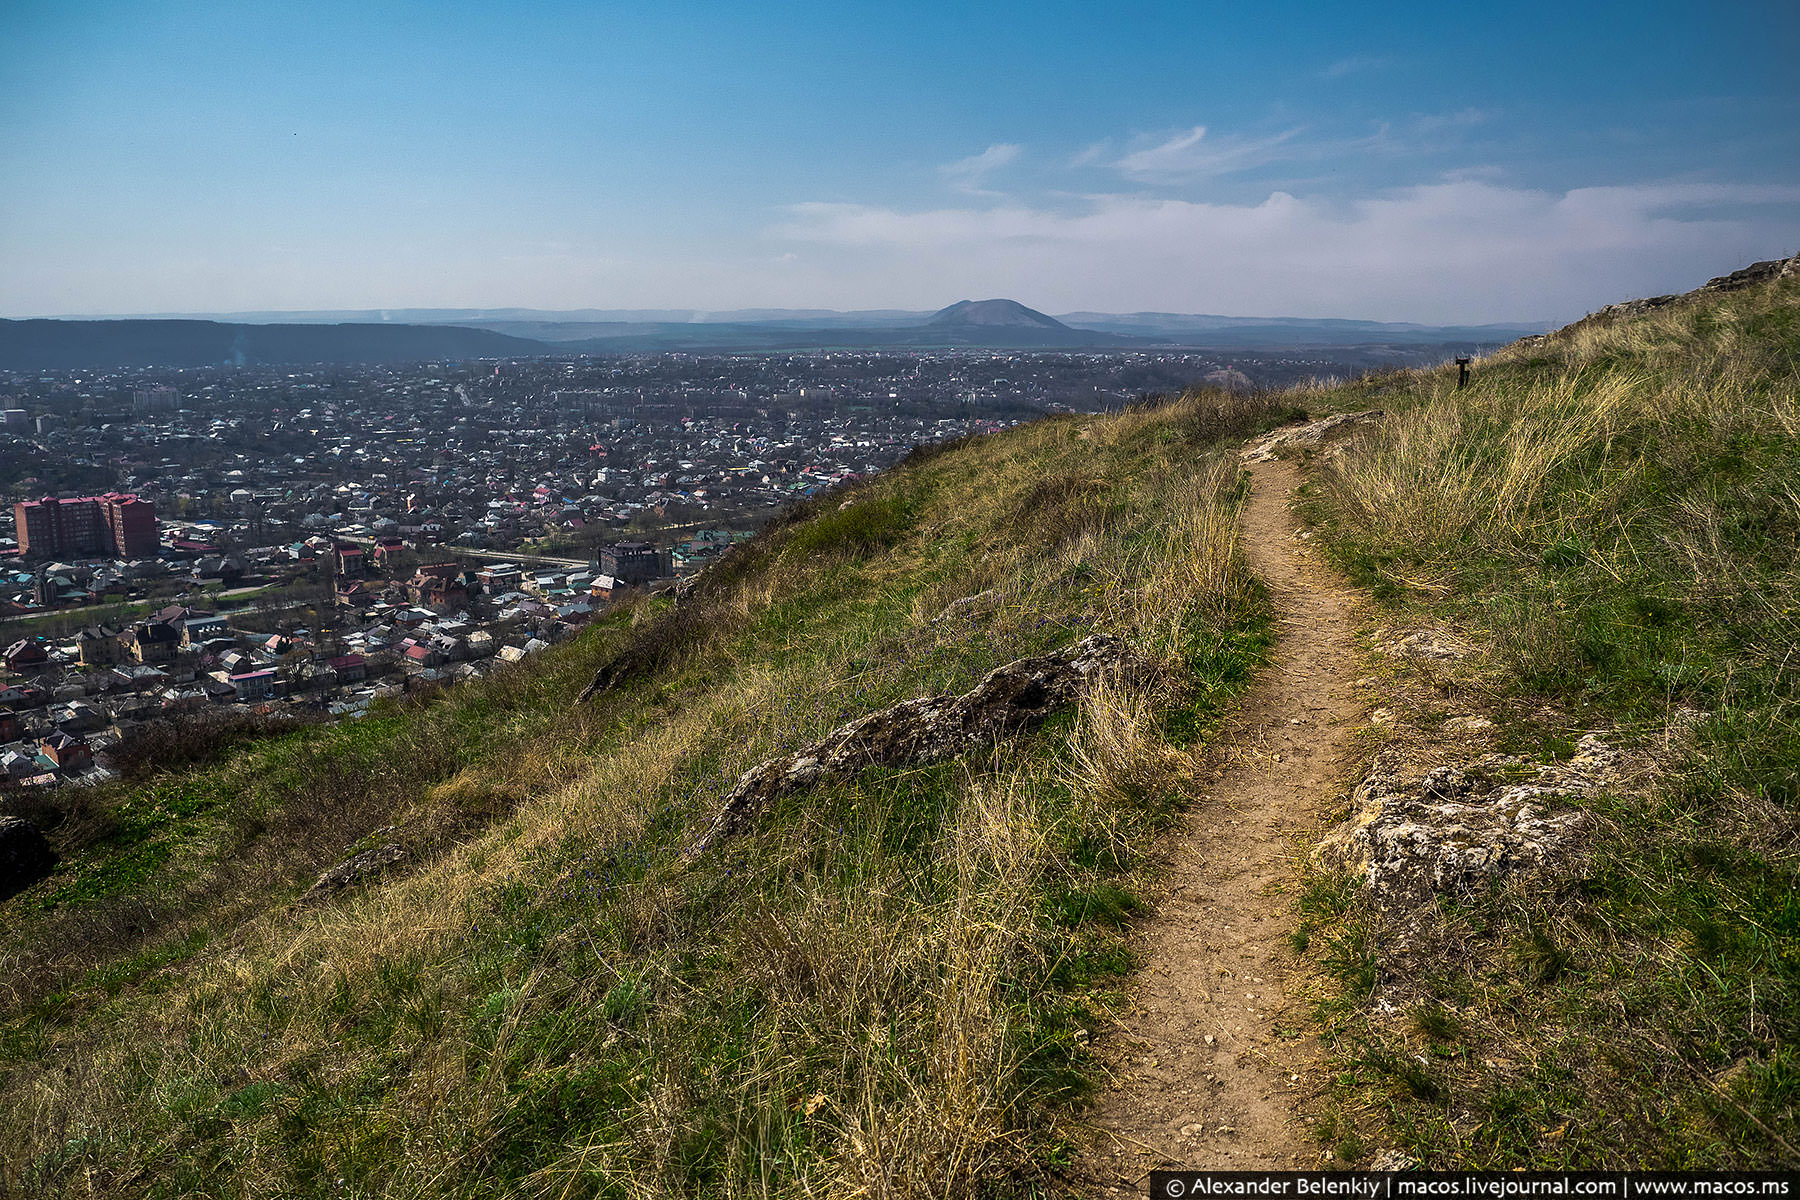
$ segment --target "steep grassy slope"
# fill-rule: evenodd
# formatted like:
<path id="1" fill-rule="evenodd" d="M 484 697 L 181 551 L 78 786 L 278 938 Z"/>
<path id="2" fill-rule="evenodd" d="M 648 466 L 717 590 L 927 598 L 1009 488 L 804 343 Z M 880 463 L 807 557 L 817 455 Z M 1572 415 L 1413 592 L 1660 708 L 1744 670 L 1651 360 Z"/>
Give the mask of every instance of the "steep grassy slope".
<path id="1" fill-rule="evenodd" d="M 1082 1090 L 1086 1025 L 1129 964 L 1115 929 L 1133 908 L 1140 850 L 1184 794 L 1183 778 L 1216 710 L 1253 668 L 1267 643 L 1261 600 L 1234 552 L 1235 445 L 1274 414 L 1259 403 L 1203 396 L 1106 419 L 1055 420 L 934 452 L 784 523 L 720 566 L 678 609 L 651 603 L 504 676 L 353 725 L 280 734 L 90 800 L 86 839 L 52 880 L 6 905 L 13 998 L 0 1021 L 0 1150 L 9 1182 L 33 1195 L 648 1195 L 949 1194 L 1027 1190 L 1058 1154 L 1052 1117 Z M 966 689 L 990 668 L 1099 630 L 1121 634 L 1155 669 L 1097 685 L 1079 708 L 1037 731 L 925 769 L 875 770 L 789 798 L 750 836 L 689 860 L 681 852 L 743 769 L 877 707 L 914 695 Z M 290 905 L 322 861 L 395 836 L 416 846 L 413 871 L 313 907 Z M 612 685 L 580 704 L 582 685 L 604 664 Z M 988 599 L 943 617 L 950 602 L 992 590 Z"/>
<path id="2" fill-rule="evenodd" d="M 1391 417 L 1320 469 L 1312 507 L 1335 559 L 1385 602 L 1387 620 L 1447 624 L 1485 650 L 1474 666 L 1433 670 L 1409 719 L 1426 729 L 1471 706 L 1494 720 L 1501 749 L 1566 754 L 1581 732 L 1597 729 L 1663 763 L 1663 774 L 1594 807 L 1602 823 L 1587 860 L 1571 873 L 1441 909 L 1448 935 L 1436 956 L 1403 969 L 1424 985 L 1400 1019 L 1378 1016 L 1366 1002 L 1373 988 L 1393 993 L 1392 965 L 1370 955 L 1380 931 L 1343 882 L 1321 875 L 1309 901 L 1344 990 L 1327 1008 L 1341 1063 L 1339 1108 L 1325 1128 L 1348 1155 L 1393 1135 L 1431 1163 L 1465 1165 L 1800 1163 L 1800 845 L 1800 281 L 1788 280 L 1616 320 L 1599 319 L 1477 362 L 1470 388 L 1455 392 L 1453 370 L 1369 379 L 1325 397 L 1335 407 L 1388 409 Z"/>

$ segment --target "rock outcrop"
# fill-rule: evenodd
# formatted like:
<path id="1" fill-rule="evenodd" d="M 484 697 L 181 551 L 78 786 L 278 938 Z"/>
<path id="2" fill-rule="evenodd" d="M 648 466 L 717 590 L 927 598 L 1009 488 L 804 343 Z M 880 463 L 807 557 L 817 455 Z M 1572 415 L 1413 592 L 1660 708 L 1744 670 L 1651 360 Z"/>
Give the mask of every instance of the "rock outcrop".
<path id="1" fill-rule="evenodd" d="M 30 821 L 14 816 L 0 816 L 0 901 L 13 896 L 46 877 L 58 860 L 42 833 Z"/>
<path id="2" fill-rule="evenodd" d="M 1692 291 L 1630 300 L 1611 304 L 1556 332 L 1561 333 L 1592 323 L 1630 317 L 1691 300 L 1745 289 L 1780 279 L 1800 278 L 1800 254 L 1789 258 L 1761 261 L 1740 270 L 1714 278 Z M 1540 334 L 1521 339 L 1519 344 L 1536 345 L 1546 342 L 1556 334 Z"/>
<path id="3" fill-rule="evenodd" d="M 301 905 L 320 902 L 353 885 L 385 872 L 409 856 L 408 851 L 397 843 L 387 843 L 356 855 L 322 873 L 312 887 L 300 899 Z"/>
<path id="4" fill-rule="evenodd" d="M 1375 647 L 1392 657 L 1415 663 L 1457 661 L 1470 657 L 1471 651 L 1467 645 L 1447 635 L 1428 630 L 1417 630 L 1387 640 L 1378 636 Z"/>
<path id="5" fill-rule="evenodd" d="M 1411 779 L 1401 766 L 1379 755 L 1370 773 L 1352 793 L 1353 816 L 1329 833 L 1318 849 L 1324 859 L 1360 874 L 1377 903 L 1390 914 L 1420 907 L 1442 893 L 1466 898 L 1499 878 L 1552 866 L 1575 848 L 1592 821 L 1581 809 L 1554 809 L 1555 802 L 1575 800 L 1618 779 L 1622 755 L 1598 736 L 1590 734 L 1581 738 L 1575 755 L 1567 761 L 1538 767 L 1526 780 L 1505 783 L 1531 768 L 1516 756 L 1490 755 L 1468 766 L 1443 766 Z"/>
<path id="6" fill-rule="evenodd" d="M 1094 634 L 1075 645 L 1050 654 L 1023 658 L 993 670 L 967 693 L 919 698 L 900 702 L 839 727 L 824 738 L 796 752 L 766 761 L 742 775 L 691 852 L 696 853 L 745 832 L 770 802 L 830 777 L 845 775 L 868 766 L 902 766 L 937 761 L 1039 723 L 1050 714 L 1073 703 L 1092 679 L 1125 665 L 1128 652 L 1121 638 Z"/>
<path id="7" fill-rule="evenodd" d="M 1386 413 L 1382 410 L 1367 410 L 1358 412 L 1333 414 L 1305 424 L 1276 430 L 1250 446 L 1241 453 L 1241 458 L 1248 462 L 1261 462 L 1272 461 L 1284 450 L 1318 449 L 1330 435 L 1347 428 L 1381 419 Z"/>

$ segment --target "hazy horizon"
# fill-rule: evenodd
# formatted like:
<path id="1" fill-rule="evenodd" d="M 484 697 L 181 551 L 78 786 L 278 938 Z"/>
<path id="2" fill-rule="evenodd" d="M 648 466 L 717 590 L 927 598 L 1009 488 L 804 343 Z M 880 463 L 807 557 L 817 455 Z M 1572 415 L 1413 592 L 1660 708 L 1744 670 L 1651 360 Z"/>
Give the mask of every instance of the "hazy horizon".
<path id="1" fill-rule="evenodd" d="M 197 320 L 234 323 L 279 323 L 283 317 L 300 324 L 326 322 L 416 324 L 443 321 L 467 322 L 512 320 L 578 324 L 599 321 L 656 324 L 694 324 L 863 318 L 879 323 L 928 318 L 961 301 L 1013 300 L 1009 297 L 962 297 L 945 305 L 918 309 L 855 308 L 851 309 L 801 308 L 706 309 L 690 307 L 663 309 L 544 309 L 509 306 L 422 308 L 390 306 L 372 308 L 94 313 L 36 313 L 0 318 L 14 320 Z M 1180 313 L 1152 310 L 1113 312 L 1089 309 L 1052 312 L 1024 306 L 1063 322 L 1085 318 L 1159 318 L 1239 323 L 1305 321 L 1440 328 L 1447 326 L 1492 326 L 1505 328 L 1544 325 L 1544 321 L 1456 322 L 1386 322 L 1350 315 L 1305 318 L 1279 313 L 1232 314 L 1218 313 Z"/>

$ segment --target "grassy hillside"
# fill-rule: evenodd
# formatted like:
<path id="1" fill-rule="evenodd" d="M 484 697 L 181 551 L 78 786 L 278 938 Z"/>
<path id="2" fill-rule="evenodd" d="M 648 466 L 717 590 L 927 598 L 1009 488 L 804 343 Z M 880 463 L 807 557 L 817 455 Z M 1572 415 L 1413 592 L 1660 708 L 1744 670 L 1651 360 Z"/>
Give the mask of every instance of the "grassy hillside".
<path id="1" fill-rule="evenodd" d="M 0 1150 L 8 1181 L 30 1195 L 689 1195 L 1029 1191 L 1059 1157 L 1054 1119 L 1084 1088 L 1086 1029 L 1130 964 L 1119 941 L 1146 842 L 1170 817 L 1213 716 L 1257 664 L 1267 641 L 1262 602 L 1234 552 L 1235 446 L 1280 415 L 1266 404 L 1206 396 L 1099 420 L 1057 420 L 915 456 L 882 478 L 799 512 L 723 563 L 678 607 L 648 603 L 509 673 L 350 725 L 283 732 L 247 729 L 169 749 L 179 766 L 79 799 L 56 833 L 68 858 L 54 877 L 4 906 L 10 999 L 0 1019 Z M 682 853 L 743 769 L 897 699 L 968 688 L 992 667 L 1096 632 L 1124 635 L 1149 668 L 1099 683 L 1080 707 L 1036 731 L 927 768 L 876 770 L 787 798 L 752 835 L 692 858 Z M 404 872 L 319 905 L 293 904 L 316 872 L 353 851 L 397 839 L 413 852 Z M 601 665 L 612 684 L 584 703 L 576 698 Z"/>
<path id="2" fill-rule="evenodd" d="M 1412 688 L 1401 725 L 1430 735 L 1454 711 L 1486 714 L 1500 749 L 1566 754 L 1580 733 L 1598 729 L 1658 764 L 1661 773 L 1594 805 L 1600 831 L 1576 870 L 1440 909 L 1447 936 L 1436 955 L 1398 971 L 1372 954 L 1379 925 L 1342 882 L 1322 873 L 1309 897 L 1341 990 L 1325 1007 L 1343 1073 L 1326 1133 L 1348 1153 L 1390 1137 L 1438 1165 L 1761 1164 L 1800 1162 L 1800 845 L 1800 280 L 1787 280 L 1616 320 L 1600 319 L 1477 362 L 1469 389 L 1455 391 L 1453 370 L 1374 378 L 1330 394 L 1334 407 L 1388 409 L 1390 417 L 1318 470 L 1311 506 L 1331 555 L 1382 600 L 1384 622 L 1447 625 L 1483 649 L 1477 658 L 1393 683 Z M 1410 997 L 1403 1013 L 1385 1018 L 1367 1002 L 1374 991 Z"/>
<path id="3" fill-rule="evenodd" d="M 1307 505 L 1326 553 L 1372 592 L 1382 627 L 1445 626 L 1477 653 L 1425 666 L 1371 659 L 1372 700 L 1398 713 L 1370 739 L 1555 758 L 1598 729 L 1655 769 L 1590 802 L 1598 829 L 1570 869 L 1437 907 L 1430 951 L 1401 958 L 1353 882 L 1320 867 L 1293 890 L 1304 924 L 1294 946 L 1321 969 L 1318 1015 L 1335 1067 L 1313 1127 L 1346 1164 L 1395 1143 L 1434 1165 L 1678 1165 L 1800 1163 L 1800 939 L 1795 808 L 1800 799 L 1800 285 L 1790 280 L 1585 326 L 1481 360 L 1464 392 L 1449 371 L 1403 372 L 1259 401 L 1204 395 L 1106 418 L 1058 419 L 919 454 L 885 476 L 797 510 L 718 566 L 684 601 L 645 603 L 514 670 L 337 727 L 223 729 L 163 746 L 158 767 L 110 789 L 59 793 L 42 813 L 66 858 L 51 878 L 0 907 L 0 1179 L 29 1195 L 559 1196 L 1055 1195 L 1068 1125 L 1097 1070 L 1086 1044 L 1130 980 L 1124 926 L 1141 911 L 1147 847 L 1184 803 L 1217 718 L 1268 653 L 1272 622 L 1233 540 L 1241 441 L 1298 410 L 1388 410 L 1313 465 Z M 786 797 L 744 838 L 685 853 L 742 771 L 896 700 L 967 689 L 991 668 L 1098 632 L 1121 635 L 1143 660 L 1040 728 L 931 766 L 867 771 Z M 390 874 L 319 903 L 295 903 L 323 867 L 390 841 L 411 855 Z"/>

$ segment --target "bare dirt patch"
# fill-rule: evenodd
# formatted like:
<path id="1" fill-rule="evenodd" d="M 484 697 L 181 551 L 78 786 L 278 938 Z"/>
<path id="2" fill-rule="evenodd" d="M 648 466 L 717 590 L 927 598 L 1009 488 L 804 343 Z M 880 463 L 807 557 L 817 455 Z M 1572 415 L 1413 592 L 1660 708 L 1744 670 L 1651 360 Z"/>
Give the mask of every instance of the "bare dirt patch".
<path id="1" fill-rule="evenodd" d="M 1239 525 L 1244 551 L 1271 591 L 1279 628 L 1275 659 L 1217 743 L 1208 765 L 1209 783 L 1167 848 L 1166 889 L 1136 946 L 1144 966 L 1118 1024 L 1095 1040 L 1112 1076 L 1090 1115 L 1091 1136 L 1074 1174 L 1093 1194 L 1147 1192 L 1149 1170 L 1163 1165 L 1223 1169 L 1288 1168 L 1317 1165 L 1321 1149 L 1298 1120 L 1302 1099 L 1318 1089 L 1321 1054 L 1305 1004 L 1307 973 L 1288 942 L 1296 923 L 1289 898 L 1299 879 L 1296 860 L 1307 852 L 1359 766 L 1353 740 L 1366 710 L 1357 697 L 1359 595 L 1305 548 L 1288 501 L 1303 477 L 1291 462 L 1251 461 L 1252 490 Z"/>

